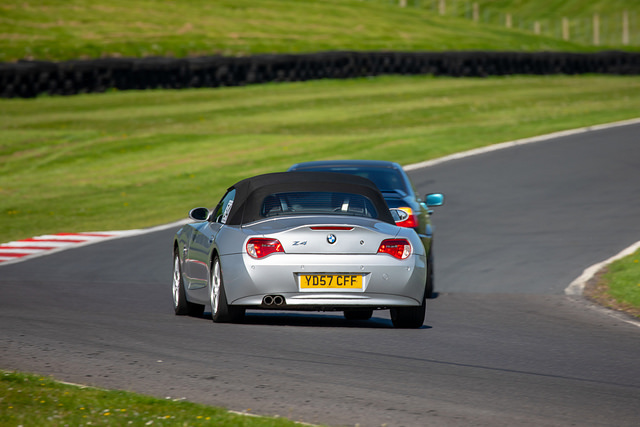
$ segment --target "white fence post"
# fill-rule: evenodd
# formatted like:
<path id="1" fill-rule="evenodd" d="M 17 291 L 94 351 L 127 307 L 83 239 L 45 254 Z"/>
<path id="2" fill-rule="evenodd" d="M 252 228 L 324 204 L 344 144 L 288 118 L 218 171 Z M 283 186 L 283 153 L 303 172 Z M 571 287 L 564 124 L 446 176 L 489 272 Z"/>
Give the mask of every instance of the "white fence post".
<path id="1" fill-rule="evenodd" d="M 596 47 L 600 45 L 600 18 L 598 13 L 594 13 L 593 18 L 593 43 Z"/>
<path id="2" fill-rule="evenodd" d="M 473 5 L 473 21 L 477 23 L 478 21 L 479 23 L 479 6 L 477 2 L 474 2 Z"/>
<path id="3" fill-rule="evenodd" d="M 623 13 L 622 20 L 622 44 L 626 46 L 627 45 L 629 45 L 629 19 L 628 12 L 626 9 Z"/>
<path id="4" fill-rule="evenodd" d="M 439 14 L 443 16 L 446 14 L 446 4 L 445 0 L 439 0 Z"/>
<path id="5" fill-rule="evenodd" d="M 405 8 L 407 5 L 407 0 L 399 0 L 400 6 L 400 7 Z"/>
<path id="6" fill-rule="evenodd" d="M 570 38 L 570 30 L 569 21 L 566 17 L 562 17 L 562 30 L 563 40 L 568 41 Z"/>
<path id="7" fill-rule="evenodd" d="M 535 21 L 534 24 L 534 32 L 536 35 L 540 35 L 541 31 L 541 26 L 539 21 Z"/>
<path id="8" fill-rule="evenodd" d="M 510 13 L 507 13 L 505 19 L 505 26 L 508 28 L 512 28 L 512 17 Z"/>

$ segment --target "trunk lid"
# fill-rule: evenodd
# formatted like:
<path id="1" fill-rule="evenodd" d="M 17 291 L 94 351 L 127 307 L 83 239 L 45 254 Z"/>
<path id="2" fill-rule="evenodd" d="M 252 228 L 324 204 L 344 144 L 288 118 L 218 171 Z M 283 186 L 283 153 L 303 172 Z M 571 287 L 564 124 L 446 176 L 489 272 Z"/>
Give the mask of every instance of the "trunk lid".
<path id="1" fill-rule="evenodd" d="M 286 253 L 299 254 L 376 254 L 382 240 L 397 236 L 399 227 L 386 223 L 366 218 L 350 218 L 326 216 L 328 217 L 284 218 L 257 222 L 244 227 L 254 237 L 266 237 L 278 239 L 281 243 Z"/>

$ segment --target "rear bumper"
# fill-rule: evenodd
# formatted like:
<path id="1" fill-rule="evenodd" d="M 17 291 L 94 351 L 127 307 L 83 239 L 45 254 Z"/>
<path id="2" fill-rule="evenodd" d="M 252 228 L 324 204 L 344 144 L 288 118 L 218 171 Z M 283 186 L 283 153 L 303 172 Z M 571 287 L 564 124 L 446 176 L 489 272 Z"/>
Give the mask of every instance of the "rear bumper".
<path id="1" fill-rule="evenodd" d="M 225 290 L 229 304 L 260 308 L 333 310 L 352 307 L 357 308 L 384 308 L 400 306 L 416 306 L 421 304 L 424 294 L 427 271 L 426 258 L 422 255 L 413 255 L 405 260 L 398 260 L 386 254 L 360 255 L 326 255 L 274 254 L 263 259 L 256 260 L 245 254 L 221 256 L 221 261 Z M 353 290 L 326 289 L 309 291 L 299 289 L 299 275 L 315 273 L 334 274 L 358 274 L 363 276 L 363 289 Z M 285 303 L 279 307 L 263 306 L 263 298 L 267 295 L 279 295 L 285 298 Z"/>
<path id="2" fill-rule="evenodd" d="M 233 302 L 234 305 L 239 305 L 261 309 L 292 310 L 332 311 L 337 310 L 370 308 L 373 309 L 384 309 L 394 307 L 416 306 L 421 305 L 419 301 L 412 298 L 403 296 L 366 294 L 362 295 L 329 294 L 325 293 L 321 294 L 297 293 L 267 294 L 283 296 L 284 303 L 280 305 L 273 304 L 269 305 L 264 304 L 264 296 L 257 295 L 241 298 Z"/>

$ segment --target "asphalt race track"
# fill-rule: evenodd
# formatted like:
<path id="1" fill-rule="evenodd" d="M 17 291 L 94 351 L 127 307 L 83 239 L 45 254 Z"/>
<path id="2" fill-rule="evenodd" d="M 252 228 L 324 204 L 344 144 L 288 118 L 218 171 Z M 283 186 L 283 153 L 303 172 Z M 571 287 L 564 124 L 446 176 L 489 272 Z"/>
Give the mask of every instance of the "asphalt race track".
<path id="1" fill-rule="evenodd" d="M 590 307 L 583 299 L 564 296 L 564 288 L 588 266 L 606 259 L 640 239 L 640 125 L 631 125 L 522 146 L 449 162 L 410 173 L 420 192 L 445 192 L 447 204 L 436 211 L 436 299 L 430 300 L 425 326 L 418 330 L 393 330 L 387 312 L 375 312 L 373 320 L 348 322 L 336 313 L 300 314 L 252 312 L 244 325 L 213 324 L 210 318 L 174 317 L 171 302 L 171 240 L 174 229 L 114 240 L 0 267 L 0 368 L 47 374 L 61 380 L 206 403 L 259 414 L 274 414 L 302 421 L 335 425 L 476 426 L 637 426 L 640 419 L 640 327 Z M 202 202 L 213 206 L 217 199 Z"/>

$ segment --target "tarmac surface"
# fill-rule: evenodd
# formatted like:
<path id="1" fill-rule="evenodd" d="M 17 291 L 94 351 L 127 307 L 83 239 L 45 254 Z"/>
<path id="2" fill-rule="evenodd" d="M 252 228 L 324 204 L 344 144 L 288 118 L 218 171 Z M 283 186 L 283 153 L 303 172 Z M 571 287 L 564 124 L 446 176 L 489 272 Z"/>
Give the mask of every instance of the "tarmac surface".
<path id="1" fill-rule="evenodd" d="M 510 148 L 410 171 L 419 193 L 445 192 L 446 205 L 436 210 L 436 298 L 429 301 L 426 323 L 420 330 L 394 330 L 387 311 L 376 312 L 370 321 L 347 321 L 338 313 L 250 313 L 245 324 L 213 324 L 210 318 L 175 317 L 171 300 L 171 242 L 175 227 L 64 251 L 0 267 L 0 369 L 33 372 L 76 383 L 129 390 L 162 397 L 181 398 L 236 410 L 333 425 L 388 426 L 568 426 L 637 426 L 640 415 L 640 327 L 593 309 L 582 299 L 564 295 L 564 289 L 590 265 L 604 260 L 640 239 L 640 125 L 629 125 Z"/>

